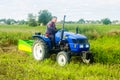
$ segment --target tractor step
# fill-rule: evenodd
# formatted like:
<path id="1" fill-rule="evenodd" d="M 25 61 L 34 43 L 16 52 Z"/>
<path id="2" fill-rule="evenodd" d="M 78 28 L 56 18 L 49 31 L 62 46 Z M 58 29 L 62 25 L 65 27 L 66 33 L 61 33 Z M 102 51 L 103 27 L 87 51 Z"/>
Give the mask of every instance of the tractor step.
<path id="1" fill-rule="evenodd" d="M 18 43 L 18 50 L 26 51 L 30 56 L 32 53 L 32 45 L 34 41 L 35 40 L 19 40 Z"/>

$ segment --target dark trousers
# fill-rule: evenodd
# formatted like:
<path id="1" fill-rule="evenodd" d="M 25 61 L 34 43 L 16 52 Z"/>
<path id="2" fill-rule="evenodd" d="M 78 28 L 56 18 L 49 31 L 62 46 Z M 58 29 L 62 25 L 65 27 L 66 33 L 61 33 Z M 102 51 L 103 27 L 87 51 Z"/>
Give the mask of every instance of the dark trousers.
<path id="1" fill-rule="evenodd" d="M 55 47 L 55 35 L 49 35 L 50 41 L 51 39 L 52 47 Z"/>

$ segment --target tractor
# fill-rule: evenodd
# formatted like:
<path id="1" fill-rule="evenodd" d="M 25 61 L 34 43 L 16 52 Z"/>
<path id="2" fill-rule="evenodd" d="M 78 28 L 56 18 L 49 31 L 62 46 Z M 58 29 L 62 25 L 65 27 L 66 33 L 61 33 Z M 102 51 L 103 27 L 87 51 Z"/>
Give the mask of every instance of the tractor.
<path id="1" fill-rule="evenodd" d="M 34 59 L 40 61 L 50 57 L 50 56 L 52 53 L 53 52 L 57 54 L 56 59 L 57 63 L 61 66 L 65 66 L 68 62 L 69 63 L 72 56 L 80 56 L 83 62 L 86 63 L 91 63 L 93 62 L 93 58 L 92 53 L 88 50 L 90 49 L 90 45 L 86 36 L 79 34 L 78 33 L 78 28 L 76 28 L 76 33 L 69 32 L 64 29 L 65 19 L 66 16 L 64 16 L 62 29 L 57 31 L 55 34 L 55 46 L 52 45 L 52 42 L 50 38 L 46 36 L 41 34 L 42 33 L 34 33 L 36 34 L 32 36 L 35 41 L 33 43 L 32 48 L 32 52 Z M 54 47 L 56 48 L 53 48 Z"/>

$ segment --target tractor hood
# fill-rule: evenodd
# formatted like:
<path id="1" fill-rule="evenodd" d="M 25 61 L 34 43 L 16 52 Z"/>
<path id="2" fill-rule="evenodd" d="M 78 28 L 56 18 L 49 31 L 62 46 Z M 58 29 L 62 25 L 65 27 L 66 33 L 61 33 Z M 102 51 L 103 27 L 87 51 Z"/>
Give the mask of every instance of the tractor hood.
<path id="1" fill-rule="evenodd" d="M 70 32 L 66 32 L 65 30 L 64 35 L 64 36 L 72 39 L 87 39 L 87 37 L 81 34 L 77 34 Z"/>

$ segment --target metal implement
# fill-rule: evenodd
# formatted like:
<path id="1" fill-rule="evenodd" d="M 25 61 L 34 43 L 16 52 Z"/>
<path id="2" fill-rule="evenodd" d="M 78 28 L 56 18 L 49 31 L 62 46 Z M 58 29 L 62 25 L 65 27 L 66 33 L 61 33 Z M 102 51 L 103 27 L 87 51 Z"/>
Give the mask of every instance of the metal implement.
<path id="1" fill-rule="evenodd" d="M 18 43 L 18 49 L 24 51 L 28 52 L 28 54 L 32 54 L 32 45 L 34 41 L 35 40 L 19 40 Z"/>

